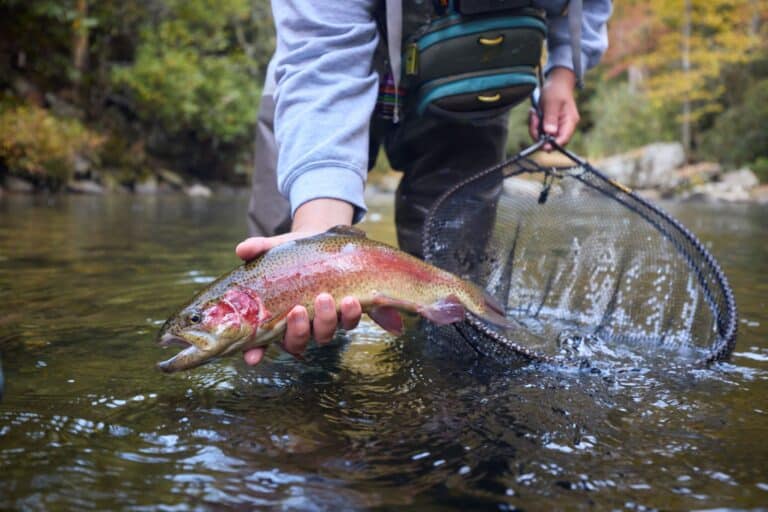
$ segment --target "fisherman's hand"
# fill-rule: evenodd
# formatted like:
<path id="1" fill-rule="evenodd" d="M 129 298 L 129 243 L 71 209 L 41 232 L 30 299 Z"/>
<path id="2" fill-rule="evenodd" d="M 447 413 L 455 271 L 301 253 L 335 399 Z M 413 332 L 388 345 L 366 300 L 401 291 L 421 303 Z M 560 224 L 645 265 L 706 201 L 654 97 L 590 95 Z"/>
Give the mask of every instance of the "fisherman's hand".
<path id="1" fill-rule="evenodd" d="M 573 71 L 564 67 L 555 67 L 550 72 L 542 89 L 540 104 L 543 115 L 543 132 L 553 136 L 559 145 L 566 145 L 573 134 L 580 119 L 574 96 L 574 91 L 576 83 L 576 77 Z M 532 138 L 536 140 L 540 139 L 538 114 L 532 108 L 529 120 L 529 132 Z M 545 145 L 544 150 L 552 150 L 550 145 Z"/>
<path id="2" fill-rule="evenodd" d="M 338 315 L 334 298 L 330 294 L 322 293 L 316 297 L 314 305 L 315 315 L 310 327 L 308 311 L 302 306 L 296 306 L 288 313 L 286 333 L 283 342 L 283 348 L 290 353 L 296 355 L 301 354 L 305 350 L 311 334 L 319 344 L 326 344 L 331 341 L 338 326 L 348 330 L 357 326 L 362 314 L 362 307 L 355 297 L 344 297 L 341 301 Z M 352 207 L 347 203 L 330 199 L 320 199 L 304 203 L 295 213 L 292 232 L 272 237 L 252 237 L 240 243 L 236 249 L 236 254 L 242 259 L 247 261 L 276 246 L 286 242 L 320 233 L 336 225 L 350 225 L 352 218 Z M 244 351 L 244 359 L 247 364 L 252 365 L 258 364 L 264 356 L 265 348 L 261 347 Z"/>

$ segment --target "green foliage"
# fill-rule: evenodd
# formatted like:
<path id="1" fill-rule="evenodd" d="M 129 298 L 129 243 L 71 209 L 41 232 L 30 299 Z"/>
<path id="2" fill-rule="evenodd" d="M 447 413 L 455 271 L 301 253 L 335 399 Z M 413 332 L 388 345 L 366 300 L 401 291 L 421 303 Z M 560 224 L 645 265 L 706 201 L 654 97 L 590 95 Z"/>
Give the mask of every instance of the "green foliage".
<path id="1" fill-rule="evenodd" d="M 642 92 L 632 91 L 626 82 L 600 83 L 587 99 L 579 104 L 582 121 L 569 144 L 569 148 L 590 158 L 594 158 L 624 152 L 649 143 L 662 140 L 675 140 L 675 121 L 662 108 L 656 107 Z M 532 143 L 528 130 L 528 105 L 524 104 L 513 109 L 510 115 L 507 149 L 511 154 Z"/>
<path id="2" fill-rule="evenodd" d="M 675 140 L 676 136 L 674 119 L 662 107 L 656 106 L 641 92 L 631 90 L 626 82 L 600 84 L 586 107 L 589 111 L 594 126 L 581 140 L 583 147 L 582 151 L 591 158 L 620 153 L 656 141 Z"/>
<path id="3" fill-rule="evenodd" d="M 148 124 L 158 124 L 170 133 L 195 132 L 198 139 L 226 143 L 247 137 L 255 121 L 261 82 L 260 63 L 256 54 L 267 49 L 257 50 L 250 44 L 244 27 L 250 26 L 251 6 L 244 0 L 229 0 L 225 2 L 215 2 L 208 0 L 195 0 L 184 2 L 168 2 L 169 11 L 164 19 L 155 25 L 148 25 L 142 32 L 134 62 L 129 66 L 115 70 L 112 75 L 114 85 L 129 90 L 140 116 Z M 264 54 L 258 56 L 266 63 Z"/>
<path id="4" fill-rule="evenodd" d="M 140 116 L 147 121 L 157 121 L 167 130 L 173 132 L 192 130 L 200 132 L 201 138 L 212 138 L 227 142 L 247 134 L 255 119 L 258 102 L 259 90 L 256 80 L 247 72 L 241 58 L 237 56 L 202 56 L 192 51 L 168 48 L 158 51 L 149 45 L 141 47 L 135 62 L 130 68 L 118 70 L 114 73 L 115 84 L 125 86 L 131 90 L 138 107 Z"/>
<path id="5" fill-rule="evenodd" d="M 761 183 L 768 183 L 768 157 L 759 157 L 749 166 L 751 170 L 756 174 L 759 179 Z"/>
<path id="6" fill-rule="evenodd" d="M 0 160 L 12 173 L 28 175 L 43 180 L 59 183 L 67 181 L 74 173 L 75 161 L 78 156 L 94 161 L 98 160 L 98 150 L 105 139 L 86 128 L 79 121 L 72 119 L 65 120 L 57 118 L 44 109 L 28 106 L 17 106 L 0 111 Z"/>
<path id="7" fill-rule="evenodd" d="M 515 153 L 529 145 L 533 142 L 528 131 L 528 123 L 530 103 L 526 102 L 512 109 L 509 115 L 508 126 L 507 150 L 510 154 Z"/>
<path id="8" fill-rule="evenodd" d="M 650 74 L 645 86 L 652 100 L 658 104 L 669 104 L 680 105 L 685 101 L 689 102 L 691 109 L 688 120 L 680 116 L 679 121 L 697 121 L 700 117 L 720 111 L 721 105 L 717 100 L 725 94 L 725 87 L 721 80 L 723 68 L 728 65 L 742 65 L 750 60 L 752 53 L 760 46 L 761 34 L 753 28 L 755 20 L 765 8 L 750 0 L 652 0 L 647 6 L 655 15 L 650 18 L 650 30 L 654 33 L 653 46 L 645 55 L 639 56 L 639 61 L 645 64 Z"/>
<path id="9" fill-rule="evenodd" d="M 717 117 L 712 128 L 703 135 L 700 151 L 703 156 L 733 165 L 744 165 L 755 161 L 762 166 L 768 156 L 768 102 L 768 79 L 764 79 L 755 83 L 746 90 L 741 103 L 734 106 Z M 762 179 L 766 178 L 764 173 Z"/>

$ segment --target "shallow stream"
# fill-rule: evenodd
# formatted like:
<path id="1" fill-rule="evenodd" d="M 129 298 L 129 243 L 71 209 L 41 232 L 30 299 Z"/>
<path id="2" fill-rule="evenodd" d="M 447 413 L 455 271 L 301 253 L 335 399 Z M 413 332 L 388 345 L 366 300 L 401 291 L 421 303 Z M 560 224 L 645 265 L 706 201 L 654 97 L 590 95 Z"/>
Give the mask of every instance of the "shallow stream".
<path id="1" fill-rule="evenodd" d="M 673 370 L 658 364 L 593 372 L 536 367 L 508 369 L 460 357 L 429 345 L 416 330 L 396 339 L 369 322 L 323 349 L 311 349 L 303 363 L 275 350 L 267 362 L 250 369 L 238 359 L 223 360 L 183 374 L 163 375 L 153 365 L 171 354 L 155 345 L 155 332 L 170 313 L 206 283 L 237 264 L 232 248 L 245 234 L 246 195 L 234 192 L 209 200 L 171 196 L 46 197 L 4 196 L 0 201 L 0 351 L 6 386 L 0 409 L 0 509 L 47 510 L 132 510 L 247 509 L 316 510 L 403 509 L 434 510 L 663 509 L 667 510 L 768 507 L 768 207 L 751 206 L 666 205 L 713 250 L 732 282 L 740 312 L 739 337 L 732 360 L 704 370 Z M 385 200 L 374 205 L 365 228 L 372 237 L 392 242 L 391 209 Z"/>

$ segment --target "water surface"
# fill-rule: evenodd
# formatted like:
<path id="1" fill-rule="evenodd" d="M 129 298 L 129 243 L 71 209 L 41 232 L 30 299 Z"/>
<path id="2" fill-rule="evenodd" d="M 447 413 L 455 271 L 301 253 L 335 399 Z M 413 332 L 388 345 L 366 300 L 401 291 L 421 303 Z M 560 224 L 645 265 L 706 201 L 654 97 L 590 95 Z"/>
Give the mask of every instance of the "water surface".
<path id="1" fill-rule="evenodd" d="M 226 359 L 183 374 L 163 375 L 153 365 L 171 354 L 153 343 L 159 324 L 196 290 L 238 263 L 232 249 L 245 233 L 246 195 L 234 191 L 206 201 L 170 195 L 151 197 L 2 197 L 0 206 L 0 352 L 7 385 L 0 408 L 0 509 L 102 509 L 161 510 L 265 508 L 295 510 L 402 509 L 435 510 L 588 508 L 651 509 L 755 508 L 768 506 L 768 239 L 768 208 L 752 206 L 667 205 L 711 248 L 732 281 L 741 315 L 739 340 L 732 360 L 709 369 L 687 370 L 658 364 L 583 371 L 537 367 L 506 368 L 462 356 L 426 342 L 416 329 L 397 339 L 369 323 L 335 341 L 331 348 L 310 350 L 303 364 L 277 351 L 255 369 L 236 359 Z M 391 209 L 386 201 L 374 204 L 366 228 L 374 238 L 392 241 Z"/>

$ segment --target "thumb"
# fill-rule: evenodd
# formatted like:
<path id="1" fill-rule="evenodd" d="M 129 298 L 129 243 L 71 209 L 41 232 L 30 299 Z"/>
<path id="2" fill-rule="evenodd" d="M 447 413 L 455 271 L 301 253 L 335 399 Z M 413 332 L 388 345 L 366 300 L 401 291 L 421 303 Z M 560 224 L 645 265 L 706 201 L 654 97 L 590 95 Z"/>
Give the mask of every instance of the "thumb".
<path id="1" fill-rule="evenodd" d="M 556 97 L 551 97 L 548 95 L 542 98 L 543 124 L 543 128 L 544 133 L 554 136 L 556 136 L 558 131 L 558 123 L 560 114 L 561 104 L 562 102 Z"/>
<path id="2" fill-rule="evenodd" d="M 306 235 L 299 233 L 293 232 L 271 237 L 251 237 L 238 244 L 235 250 L 237 256 L 242 259 L 247 261 L 252 259 L 264 252 L 276 246 L 286 242 Z"/>

